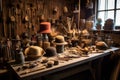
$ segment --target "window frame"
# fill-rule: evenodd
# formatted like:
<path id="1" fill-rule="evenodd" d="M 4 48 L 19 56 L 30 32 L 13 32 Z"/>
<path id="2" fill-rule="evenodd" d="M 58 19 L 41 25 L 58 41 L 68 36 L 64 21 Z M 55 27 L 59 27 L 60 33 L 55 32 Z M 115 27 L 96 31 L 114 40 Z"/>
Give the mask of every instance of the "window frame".
<path id="1" fill-rule="evenodd" d="M 96 5 L 97 3 L 96 8 L 96 19 L 100 17 L 98 17 L 99 12 L 112 11 L 114 11 L 114 19 L 113 20 L 115 25 L 114 26 L 114 30 L 116 27 L 117 26 L 120 28 L 120 25 L 117 25 L 116 24 L 116 16 L 117 12 L 116 14 L 117 10 L 120 10 L 120 8 L 117 8 L 117 0 L 113 0 L 115 1 L 114 5 L 114 9 L 109 9 L 99 10 L 99 0 L 96 0 Z M 110 0 L 106 0 L 108 1 Z M 107 3 L 107 5 L 108 5 L 108 4 Z M 105 18 L 104 19 L 105 21 Z"/>

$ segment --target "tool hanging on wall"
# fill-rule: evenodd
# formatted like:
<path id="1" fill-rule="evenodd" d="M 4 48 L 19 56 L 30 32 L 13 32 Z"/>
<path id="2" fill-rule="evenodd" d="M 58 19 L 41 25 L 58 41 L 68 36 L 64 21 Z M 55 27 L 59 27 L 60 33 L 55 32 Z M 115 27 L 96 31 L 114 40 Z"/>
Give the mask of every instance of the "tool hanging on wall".
<path id="1" fill-rule="evenodd" d="M 16 22 L 16 35 L 20 33 L 19 32 L 18 33 L 19 29 L 21 22 L 21 13 L 20 4 L 17 4 L 15 10 Z"/>
<path id="2" fill-rule="evenodd" d="M 6 42 L 7 52 L 8 56 L 8 60 L 13 60 L 12 49 L 12 43 L 10 39 L 7 39 Z"/>
<path id="3" fill-rule="evenodd" d="M 13 7 L 11 11 L 12 13 L 11 17 L 10 15 L 11 22 L 10 20 L 11 28 L 11 38 L 12 38 L 16 36 L 16 20 L 15 11 L 15 7 Z"/>
<path id="4" fill-rule="evenodd" d="M 8 29 L 7 27 L 7 37 L 9 37 L 10 39 L 11 35 L 11 23 L 10 25 L 11 17 L 10 19 L 11 13 L 11 9 L 9 7 L 8 11 L 8 15 L 7 22 Z"/>
<path id="5" fill-rule="evenodd" d="M 3 63 L 3 59 L 2 48 L 2 41 L 0 41 L 0 63 Z M 0 66 L 1 68 L 1 64 Z"/>
<path id="6" fill-rule="evenodd" d="M 4 13 L 6 9 L 7 8 L 3 8 L 2 12 L 3 10 L 2 15 L 3 13 L 3 28 L 2 26 L 3 33 L 3 37 L 7 37 L 7 28 L 6 19 L 7 21 L 6 14 Z"/>
<path id="7" fill-rule="evenodd" d="M 2 0 L 0 0 L 0 11 L 2 11 Z"/>
<path id="8" fill-rule="evenodd" d="M 2 39 L 0 42 L 0 52 L 1 50 L 0 57 L 2 62 L 6 61 L 5 62 L 12 60 L 14 60 L 14 56 L 15 57 L 13 53 L 12 45 L 12 41 L 9 39 Z"/>

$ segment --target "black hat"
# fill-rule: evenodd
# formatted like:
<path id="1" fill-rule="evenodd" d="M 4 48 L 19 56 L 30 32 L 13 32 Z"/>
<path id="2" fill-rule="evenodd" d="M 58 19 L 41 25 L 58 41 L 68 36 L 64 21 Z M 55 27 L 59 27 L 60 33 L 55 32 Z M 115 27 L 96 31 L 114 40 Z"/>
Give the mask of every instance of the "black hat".
<path id="1" fill-rule="evenodd" d="M 45 50 L 46 54 L 45 52 L 44 56 L 49 57 L 56 56 L 57 55 L 56 48 L 54 47 L 49 47 Z"/>

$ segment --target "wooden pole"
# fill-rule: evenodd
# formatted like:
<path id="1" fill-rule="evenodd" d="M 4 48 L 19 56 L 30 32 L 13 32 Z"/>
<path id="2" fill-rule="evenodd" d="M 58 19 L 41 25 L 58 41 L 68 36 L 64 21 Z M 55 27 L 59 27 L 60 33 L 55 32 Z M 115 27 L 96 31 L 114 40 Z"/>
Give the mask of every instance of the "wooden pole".
<path id="1" fill-rule="evenodd" d="M 80 0 L 79 0 L 78 7 L 78 32 L 80 28 Z"/>
<path id="2" fill-rule="evenodd" d="M 2 0 L 0 0 L 0 11 L 2 11 Z"/>

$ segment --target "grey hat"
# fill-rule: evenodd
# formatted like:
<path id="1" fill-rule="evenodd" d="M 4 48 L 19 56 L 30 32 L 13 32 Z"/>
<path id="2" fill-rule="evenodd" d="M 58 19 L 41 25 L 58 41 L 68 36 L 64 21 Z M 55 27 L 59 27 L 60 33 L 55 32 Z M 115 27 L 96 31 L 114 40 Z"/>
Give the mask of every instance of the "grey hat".
<path id="1" fill-rule="evenodd" d="M 56 48 L 54 47 L 50 47 L 46 48 L 45 52 L 46 52 L 44 56 L 48 57 L 52 57 L 57 55 Z"/>

